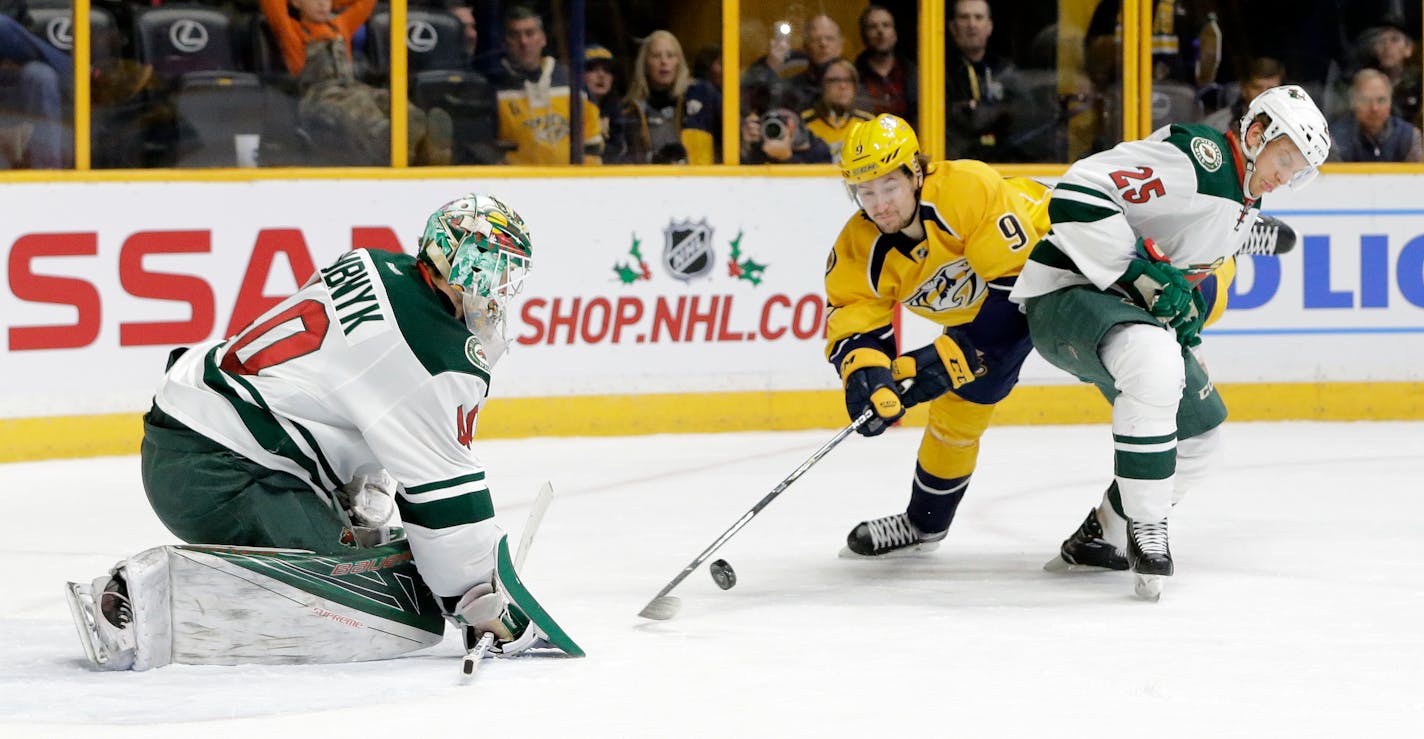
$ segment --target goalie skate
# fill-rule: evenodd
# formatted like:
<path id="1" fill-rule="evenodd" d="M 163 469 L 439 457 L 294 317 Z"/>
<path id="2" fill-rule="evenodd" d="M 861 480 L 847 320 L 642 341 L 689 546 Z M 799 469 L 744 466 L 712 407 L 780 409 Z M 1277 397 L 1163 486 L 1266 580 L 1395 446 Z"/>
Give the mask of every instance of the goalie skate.
<path id="1" fill-rule="evenodd" d="M 112 582 L 122 584 L 122 580 L 106 576 L 97 579 L 89 585 L 72 582 L 66 582 L 66 596 L 82 646 L 89 661 L 95 666 L 106 669 L 125 670 L 131 667 L 135 654 L 133 632 L 128 627 L 132 621 L 126 598 L 107 609 L 101 608 L 94 595 L 95 587 L 99 588 L 100 598 L 120 599 L 119 592 L 111 590 Z M 119 623 L 111 623 L 111 618 Z"/>
<path id="2" fill-rule="evenodd" d="M 861 522 L 847 535 L 847 546 L 840 551 L 839 556 L 843 558 L 892 558 L 912 555 L 917 552 L 930 552 L 937 548 L 948 532 L 926 533 L 921 531 L 909 520 L 907 512 Z"/>

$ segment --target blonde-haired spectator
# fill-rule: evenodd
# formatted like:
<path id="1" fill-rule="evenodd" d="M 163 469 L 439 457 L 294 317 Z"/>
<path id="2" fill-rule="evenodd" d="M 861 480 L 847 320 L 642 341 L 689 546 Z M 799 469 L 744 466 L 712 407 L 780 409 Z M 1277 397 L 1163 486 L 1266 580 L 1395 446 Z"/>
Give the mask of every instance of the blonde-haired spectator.
<path id="1" fill-rule="evenodd" d="M 1424 147 L 1421 143 L 1421 130 L 1406 120 L 1392 113 L 1392 89 L 1389 77 L 1378 69 L 1365 68 L 1354 76 L 1349 92 L 1350 114 L 1336 119 L 1330 125 L 1332 140 L 1331 159 L 1348 162 L 1424 162 Z"/>
<path id="2" fill-rule="evenodd" d="M 609 161 L 628 163 L 689 164 L 712 164 L 717 158 L 721 95 L 707 82 L 693 78 L 681 45 L 673 34 L 664 29 L 650 33 L 640 47 L 623 104 L 611 123 Z"/>
<path id="3" fill-rule="evenodd" d="M 855 64 L 844 58 L 831 60 L 823 70 L 820 81 L 821 92 L 814 106 L 801 114 L 808 131 L 826 142 L 830 150 L 832 162 L 837 160 L 845 137 L 855 122 L 871 120 L 874 116 L 867 111 L 854 108 L 859 88 L 859 74 Z"/>

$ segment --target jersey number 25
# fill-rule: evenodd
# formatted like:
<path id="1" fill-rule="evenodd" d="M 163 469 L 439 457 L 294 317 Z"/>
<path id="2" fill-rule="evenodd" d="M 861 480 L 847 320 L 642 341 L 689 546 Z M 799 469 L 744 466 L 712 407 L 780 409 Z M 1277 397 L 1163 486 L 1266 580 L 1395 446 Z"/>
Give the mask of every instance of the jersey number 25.
<path id="1" fill-rule="evenodd" d="M 1165 188 L 1160 178 L 1154 178 L 1153 170 L 1146 166 L 1140 166 L 1133 170 L 1118 170 L 1109 174 L 1115 186 L 1122 194 L 1123 199 L 1129 203 L 1138 204 L 1145 203 L 1153 197 L 1165 194 Z M 1137 187 L 1133 187 L 1135 182 L 1142 182 Z"/>

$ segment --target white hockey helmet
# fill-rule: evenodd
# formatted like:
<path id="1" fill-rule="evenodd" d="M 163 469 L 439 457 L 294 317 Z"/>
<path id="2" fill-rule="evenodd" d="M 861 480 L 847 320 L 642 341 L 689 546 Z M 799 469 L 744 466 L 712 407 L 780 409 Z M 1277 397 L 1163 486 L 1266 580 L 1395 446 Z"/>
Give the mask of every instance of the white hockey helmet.
<path id="1" fill-rule="evenodd" d="M 1281 136 L 1288 136 L 1307 161 L 1308 166 L 1297 173 L 1289 184 L 1292 189 L 1298 189 L 1311 181 L 1318 173 L 1318 169 L 1327 159 L 1331 146 L 1331 138 L 1325 117 L 1304 89 L 1296 85 L 1283 85 L 1266 90 L 1253 99 L 1239 123 L 1239 134 L 1248 165 L 1247 179 L 1254 168 L 1255 159 L 1269 142 Z M 1254 148 L 1248 148 L 1245 143 L 1248 129 L 1261 114 L 1269 118 L 1259 144 Z"/>
<path id="2" fill-rule="evenodd" d="M 444 205 L 429 217 L 418 245 L 418 258 L 461 293 L 465 321 L 469 329 L 486 344 L 486 353 L 495 354 L 503 351 L 507 304 L 519 291 L 532 265 L 532 242 L 525 222 L 514 210 L 495 197 L 470 193 Z"/>

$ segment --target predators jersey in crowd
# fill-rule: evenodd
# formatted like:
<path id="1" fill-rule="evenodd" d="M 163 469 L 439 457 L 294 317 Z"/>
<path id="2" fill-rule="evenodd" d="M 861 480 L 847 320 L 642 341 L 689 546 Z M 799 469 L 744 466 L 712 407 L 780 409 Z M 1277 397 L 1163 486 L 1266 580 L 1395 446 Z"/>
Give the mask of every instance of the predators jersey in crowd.
<path id="1" fill-rule="evenodd" d="M 506 155 L 506 163 L 514 165 L 570 164 L 569 139 L 571 125 L 570 88 L 567 69 L 550 57 L 544 57 L 538 73 L 531 77 L 513 69 L 505 59 L 498 91 L 499 139 L 516 147 Z M 583 105 L 583 143 L 586 163 L 597 163 L 604 147 L 598 108 L 580 92 L 579 97 Z"/>
<path id="2" fill-rule="evenodd" d="M 828 358 L 834 361 L 855 344 L 854 337 L 880 331 L 892 324 L 896 303 L 938 324 L 948 326 L 968 323 L 976 317 L 992 289 L 1006 295 L 1034 245 L 1048 229 L 1049 187 L 1027 178 L 1003 177 L 987 165 L 972 159 L 936 162 L 928 168 L 920 198 L 920 212 L 927 238 L 917 243 L 900 233 L 883 234 L 862 210 L 852 216 L 842 230 L 828 258 L 826 270 Z"/>

